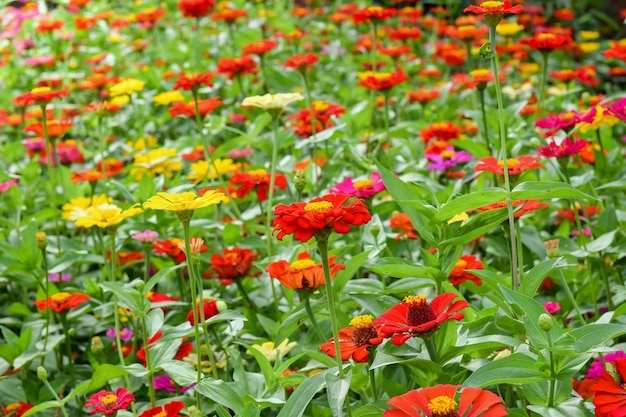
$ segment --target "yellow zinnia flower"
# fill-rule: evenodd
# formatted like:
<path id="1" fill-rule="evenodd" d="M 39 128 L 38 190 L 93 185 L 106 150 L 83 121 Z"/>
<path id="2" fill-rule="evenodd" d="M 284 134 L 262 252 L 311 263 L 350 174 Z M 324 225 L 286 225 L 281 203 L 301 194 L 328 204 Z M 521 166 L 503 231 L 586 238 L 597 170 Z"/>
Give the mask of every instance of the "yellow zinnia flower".
<path id="1" fill-rule="evenodd" d="M 582 30 L 578 32 L 578 33 L 581 38 L 588 41 L 593 40 L 599 38 L 600 34 L 598 31 L 586 31 Z"/>
<path id="2" fill-rule="evenodd" d="M 168 105 L 174 102 L 179 102 L 185 100 L 184 96 L 177 90 L 171 91 L 161 93 L 153 97 L 153 101 L 158 104 L 163 105 Z"/>
<path id="3" fill-rule="evenodd" d="M 214 160 L 209 172 L 209 165 L 206 160 L 202 160 L 195 163 L 191 164 L 191 169 L 192 173 L 187 176 L 187 179 L 193 180 L 196 185 L 207 178 L 212 179 L 217 179 L 221 175 L 232 172 L 239 168 L 239 165 L 234 163 L 232 159 L 218 159 L 220 158 Z"/>
<path id="4" fill-rule="evenodd" d="M 187 211 L 192 211 L 196 209 L 201 208 L 220 203 L 226 199 L 224 193 L 219 192 L 209 189 L 206 193 L 199 197 L 193 192 L 174 193 L 158 192 L 156 196 L 151 197 L 143 204 L 144 208 L 156 210 L 165 210 L 178 212 Z"/>
<path id="5" fill-rule="evenodd" d="M 123 220 L 127 218 L 143 212 L 138 203 L 126 210 L 123 210 L 119 207 L 113 204 L 105 204 L 94 207 L 89 207 L 86 211 L 86 216 L 81 217 L 76 220 L 75 223 L 77 227 L 84 227 L 88 228 L 94 226 L 102 228 L 108 228 L 115 227 L 120 224 Z"/>
<path id="6" fill-rule="evenodd" d="M 274 116 L 280 114 L 284 108 L 284 107 L 293 102 L 302 100 L 305 98 L 299 93 L 280 93 L 278 94 L 266 94 L 262 96 L 253 96 L 245 98 L 241 105 L 244 107 L 258 107 L 264 109 Z"/>
<path id="7" fill-rule="evenodd" d="M 581 50 L 585 53 L 591 53 L 597 51 L 601 47 L 600 43 L 596 42 L 583 42 L 578 44 Z"/>
<path id="8" fill-rule="evenodd" d="M 96 197 L 94 194 L 93 198 L 81 197 L 72 199 L 67 203 L 62 206 L 63 213 L 62 215 L 64 219 L 74 221 L 81 217 L 87 216 L 87 209 L 92 206 L 98 206 L 113 202 L 112 198 L 105 195 L 106 194 L 102 194 Z"/>
<path id="9" fill-rule="evenodd" d="M 142 91 L 145 83 L 142 81 L 136 79 L 128 78 L 110 87 L 109 90 L 111 96 L 129 95 L 135 92 Z"/>
<path id="10" fill-rule="evenodd" d="M 497 33 L 502 36 L 511 36 L 516 34 L 525 28 L 516 22 L 510 22 L 502 21 L 496 28 Z"/>
<path id="11" fill-rule="evenodd" d="M 167 179 L 173 177 L 173 171 L 179 171 L 182 167 L 182 162 L 169 159 L 176 156 L 177 154 L 176 150 L 171 148 L 162 148 L 151 150 L 144 154 L 136 155 L 134 159 L 130 174 L 135 176 L 139 180 L 145 173 L 152 177 L 163 174 Z"/>
<path id="12" fill-rule="evenodd" d="M 274 362 L 279 354 L 281 358 L 285 356 L 291 349 L 297 345 L 297 342 L 289 342 L 289 339 L 285 339 L 276 347 L 274 342 L 267 342 L 260 344 L 253 344 L 251 347 L 257 350 L 265 356 L 270 362 Z M 250 353 L 249 349 L 246 353 Z"/>

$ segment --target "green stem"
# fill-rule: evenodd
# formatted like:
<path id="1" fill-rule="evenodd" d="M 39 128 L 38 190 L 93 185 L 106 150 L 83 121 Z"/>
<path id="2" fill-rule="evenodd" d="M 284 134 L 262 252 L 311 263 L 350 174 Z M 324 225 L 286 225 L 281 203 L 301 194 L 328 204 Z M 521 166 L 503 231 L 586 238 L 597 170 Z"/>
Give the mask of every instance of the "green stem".
<path id="1" fill-rule="evenodd" d="M 545 88 L 547 77 L 548 60 L 549 54 L 548 52 L 541 52 L 542 56 L 542 71 L 540 83 L 540 87 L 539 94 L 533 124 L 530 126 L 534 127 L 534 121 L 539 118 L 542 112 L 542 108 L 545 92 Z"/>
<path id="2" fill-rule="evenodd" d="M 503 161 L 503 172 L 506 195 L 506 200 L 509 223 L 509 228 L 511 244 L 511 265 L 512 285 L 513 289 L 517 289 L 519 285 L 518 272 L 517 246 L 516 242 L 515 223 L 511 194 L 511 190 L 507 160 L 506 129 L 504 123 L 504 115 L 502 94 L 498 71 L 498 62 L 496 48 L 496 30 L 495 26 L 489 26 L 489 36 L 491 55 L 491 62 L 498 107 L 498 111 L 500 131 L 501 153 Z"/>
<path id="3" fill-rule="evenodd" d="M 389 118 L 389 96 L 390 90 L 386 89 L 388 90 L 384 90 L 384 118 L 385 138 L 385 142 L 387 145 L 387 158 L 389 163 L 391 168 L 391 154 L 390 156 L 391 141 L 389 133 L 389 127 L 390 123 Z"/>
<path id="4" fill-rule="evenodd" d="M 65 345 L 67 360 L 68 358 L 67 368 L 69 372 L 72 385 L 72 387 L 76 387 L 76 383 L 72 353 L 71 343 L 69 331 L 69 326 L 67 322 L 67 312 L 62 312 L 58 315 L 63 329 Z"/>
<path id="5" fill-rule="evenodd" d="M 49 289 L 48 266 L 45 248 L 42 248 L 41 251 L 42 257 L 42 261 L 44 272 L 44 286 L 46 303 L 45 306 L 45 333 L 42 350 L 44 355 L 42 355 L 41 362 L 41 366 L 43 366 L 46 352 L 49 333 L 50 316 L 49 301 Z"/>
<path id="6" fill-rule="evenodd" d="M 152 244 L 150 243 L 145 243 L 143 244 L 144 254 L 144 281 L 146 282 L 149 280 L 150 276 L 150 260 L 152 248 Z"/>
<path id="7" fill-rule="evenodd" d="M 199 318 L 199 311 L 197 293 L 197 285 L 194 268 L 192 266 L 191 262 L 192 255 L 190 241 L 190 220 L 181 220 L 183 226 L 185 249 L 187 269 L 190 281 L 191 295 L 192 312 L 194 320 L 194 334 L 196 346 L 197 366 L 196 384 L 199 385 L 202 379 L 202 369 L 201 360 L 202 356 L 201 351 L 201 344 Z M 197 405 L 200 411 L 202 411 L 202 404 L 200 394 L 197 390 L 195 390 Z"/>
<path id="8" fill-rule="evenodd" d="M 574 296 L 565 278 L 561 269 L 557 267 L 557 271 L 559 275 L 560 282 L 565 291 L 567 296 L 572 304 L 576 312 L 576 314 L 582 325 L 586 325 L 586 322 L 582 314 Z"/>
<path id="9" fill-rule="evenodd" d="M 43 380 L 43 382 L 46 387 L 58 403 L 64 417 L 68 417 L 68 414 L 65 408 L 64 404 L 57 393 L 47 380 Z"/>
<path id="10" fill-rule="evenodd" d="M 303 294 L 303 302 L 305 309 L 310 321 L 313 328 L 317 334 L 320 340 L 326 340 L 318 324 L 313 311 L 311 307 L 310 300 L 310 294 Z"/>
<path id="11" fill-rule="evenodd" d="M 154 369 L 153 371 L 150 355 L 149 336 L 147 329 L 146 320 L 145 316 L 142 316 L 141 319 L 142 332 L 143 336 L 143 341 L 145 348 L 146 367 L 148 371 L 147 377 L 148 381 L 149 392 L 150 402 L 151 407 L 156 407 L 156 398 L 153 377 Z"/>
<path id="12" fill-rule="evenodd" d="M 615 306 L 614 306 L 611 294 L 611 290 L 610 283 L 605 267 L 606 265 L 604 260 L 602 257 L 602 252 L 598 252 L 598 259 L 600 272 L 605 288 L 608 306 L 609 310 L 613 311 Z"/>
<path id="13" fill-rule="evenodd" d="M 520 222 L 518 220 L 516 223 L 515 221 L 515 226 L 516 234 L 518 238 L 516 240 L 518 257 L 519 261 L 520 268 L 519 271 L 519 280 L 522 281 L 523 279 L 524 270 L 523 266 L 524 264 L 523 259 L 523 255 L 522 238 Z"/>
<path id="14" fill-rule="evenodd" d="M 333 335 L 335 350 L 335 356 L 340 379 L 345 377 L 344 373 L 338 334 L 338 324 L 335 303 L 329 265 L 328 248 L 328 243 L 327 239 L 317 239 L 318 246 L 322 261 L 325 283 L 325 287 L 331 324 Z"/>
<path id="15" fill-rule="evenodd" d="M 46 113 L 46 105 L 41 105 L 42 117 L 42 123 L 47 152 L 47 156 L 46 160 L 50 184 L 52 204 L 55 211 L 58 207 L 57 199 L 56 180 L 55 178 L 57 174 L 55 167 L 59 167 L 58 161 L 55 160 L 55 164 L 53 164 L 53 158 L 57 153 L 52 151 L 55 149 L 55 144 L 49 136 Z M 57 256 L 60 256 L 61 252 L 60 229 L 59 216 L 54 215 L 55 227 L 55 232 L 57 244 Z"/>
<path id="16" fill-rule="evenodd" d="M 300 72 L 303 79 L 304 87 L 305 87 L 306 105 L 310 112 L 312 132 L 311 141 L 312 141 L 311 162 L 311 183 L 314 188 L 317 180 L 315 157 L 317 147 L 316 138 L 316 122 L 315 113 L 312 105 L 312 101 L 310 87 L 308 82 L 308 78 L 306 74 L 306 69 Z M 328 146 L 326 140 L 326 152 L 328 157 Z"/>
<path id="17" fill-rule="evenodd" d="M 554 355 L 552 351 L 552 338 L 551 331 L 547 329 L 546 334 L 549 350 L 550 372 L 549 389 L 548 396 L 549 394 L 548 401 L 548 407 L 554 407 L 555 396 L 556 382 L 556 376 L 554 359 Z"/>
<path id="18" fill-rule="evenodd" d="M 486 113 L 485 102 L 485 89 L 479 89 L 479 96 L 482 116 L 484 128 L 484 132 L 483 136 L 484 136 L 487 147 L 490 152 L 492 151 L 492 146 L 490 142 L 488 125 Z"/>
<path id="19" fill-rule="evenodd" d="M 266 237 L 267 253 L 268 261 L 271 261 L 272 254 L 271 223 L 273 207 L 274 190 L 275 186 L 276 170 L 278 155 L 278 137 L 279 121 L 278 116 L 273 116 L 273 136 L 272 151 L 270 167 L 270 180 L 268 196 L 266 207 L 266 223 L 265 221 Z M 276 296 L 275 299 L 277 305 Z"/>

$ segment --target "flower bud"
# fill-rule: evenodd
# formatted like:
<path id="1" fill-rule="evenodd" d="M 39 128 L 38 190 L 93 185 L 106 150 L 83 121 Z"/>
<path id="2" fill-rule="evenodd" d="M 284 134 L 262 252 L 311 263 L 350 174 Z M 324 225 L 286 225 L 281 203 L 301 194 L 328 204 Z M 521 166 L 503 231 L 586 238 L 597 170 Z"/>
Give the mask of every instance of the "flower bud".
<path id="1" fill-rule="evenodd" d="M 200 410 L 195 406 L 189 406 L 187 409 L 188 412 L 190 417 L 202 417 L 204 416 Z"/>
<path id="2" fill-rule="evenodd" d="M 551 240 L 545 241 L 544 244 L 546 250 L 546 254 L 548 258 L 554 258 L 560 256 L 559 246 L 560 240 L 558 239 L 553 239 Z"/>
<path id="3" fill-rule="evenodd" d="M 297 192 L 301 194 L 304 190 L 307 185 L 307 181 L 304 170 L 297 170 L 294 177 L 294 184 L 297 191 Z"/>
<path id="4" fill-rule="evenodd" d="M 544 313 L 539 316 L 538 323 L 541 330 L 546 331 L 546 332 L 551 330 L 553 324 L 553 320 L 551 316 L 546 313 Z"/>
<path id="5" fill-rule="evenodd" d="M 104 346 L 99 336 L 93 336 L 91 340 L 91 352 L 95 354 L 99 354 L 100 353 L 104 350 Z"/>
<path id="6" fill-rule="evenodd" d="M 377 237 L 380 232 L 380 228 L 379 224 L 375 223 L 373 223 L 370 227 L 370 231 L 373 236 L 376 237 Z"/>
<path id="7" fill-rule="evenodd" d="M 217 300 L 216 303 L 216 307 L 218 311 L 220 313 L 228 309 L 228 305 L 225 302 L 221 300 Z"/>
<path id="8" fill-rule="evenodd" d="M 47 379 L 47 373 L 46 369 L 42 366 L 39 366 L 37 369 L 37 377 L 42 381 L 46 381 Z"/>
<path id="9" fill-rule="evenodd" d="M 37 231 L 35 235 L 36 239 L 36 243 L 37 247 L 41 250 L 45 249 L 48 243 L 46 233 L 42 231 L 38 232 Z"/>
<path id="10" fill-rule="evenodd" d="M 536 149 L 542 146 L 543 146 L 541 142 L 538 138 L 534 138 L 534 137 L 530 139 L 530 144 L 534 150 L 535 149 Z"/>

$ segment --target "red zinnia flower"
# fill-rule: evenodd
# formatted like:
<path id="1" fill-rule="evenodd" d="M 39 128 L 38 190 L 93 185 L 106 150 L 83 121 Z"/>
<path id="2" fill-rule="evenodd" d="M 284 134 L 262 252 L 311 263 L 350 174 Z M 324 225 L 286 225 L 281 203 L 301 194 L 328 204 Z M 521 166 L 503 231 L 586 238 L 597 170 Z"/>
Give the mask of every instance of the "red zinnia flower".
<path id="1" fill-rule="evenodd" d="M 44 105 L 51 101 L 55 98 L 63 97 L 68 95 L 67 89 L 53 91 L 48 87 L 41 87 L 34 89 L 30 92 L 17 96 L 13 99 L 13 103 L 17 106 L 21 107 L 25 107 L 29 105 L 34 104 Z"/>
<path id="2" fill-rule="evenodd" d="M 220 58 L 217 65 L 217 69 L 219 73 L 224 75 L 231 79 L 237 76 L 248 74 L 255 74 L 258 69 L 255 61 L 248 55 L 244 55 L 239 58 Z"/>
<path id="3" fill-rule="evenodd" d="M 467 272 L 467 270 L 474 269 L 483 269 L 483 265 L 481 261 L 476 259 L 476 257 L 472 255 L 463 255 L 455 265 L 455 266 L 448 276 L 448 278 L 453 285 L 458 285 L 468 280 L 472 281 L 477 285 L 482 285 L 482 280 L 474 274 Z"/>
<path id="4" fill-rule="evenodd" d="M 532 170 L 539 168 L 543 168 L 543 164 L 536 161 L 540 158 L 528 155 L 522 155 L 518 158 L 511 158 L 507 159 L 507 169 L 509 175 L 518 175 L 525 171 Z M 485 171 L 500 175 L 504 175 L 503 161 L 498 161 L 493 155 L 488 157 L 480 158 L 474 170 L 476 172 Z"/>
<path id="5" fill-rule="evenodd" d="M 210 14 L 215 5 L 214 0 L 179 0 L 179 9 L 185 17 L 192 17 L 199 18 Z"/>
<path id="6" fill-rule="evenodd" d="M 543 208 L 548 208 L 548 204 L 539 203 L 540 199 L 533 199 L 529 200 L 514 200 L 511 205 L 515 208 L 514 217 L 516 219 L 530 212 Z M 501 201 L 480 207 L 476 209 L 477 212 L 481 212 L 504 208 L 508 207 L 506 201 Z"/>
<path id="7" fill-rule="evenodd" d="M 567 35 L 557 35 L 549 33 L 538 33 L 533 36 L 529 38 L 520 39 L 520 44 L 529 45 L 533 49 L 545 52 L 562 49 L 564 46 L 572 41 L 571 37 Z"/>
<path id="8" fill-rule="evenodd" d="M 284 68 L 290 68 L 295 69 L 302 72 L 309 71 L 313 65 L 319 61 L 319 57 L 313 53 L 306 53 L 299 55 L 294 55 L 287 59 L 283 65 Z"/>
<path id="9" fill-rule="evenodd" d="M 181 360 L 185 358 L 193 349 L 193 345 L 190 343 L 186 343 L 187 338 L 182 338 L 182 342 L 177 351 L 173 359 Z M 155 342 L 159 340 L 163 335 L 162 331 L 157 331 L 148 341 L 149 349 L 151 349 L 155 346 Z M 144 362 L 144 367 L 146 361 L 145 346 L 142 346 L 137 352 L 136 357 Z"/>
<path id="10" fill-rule="evenodd" d="M 228 8 L 220 12 L 212 14 L 212 20 L 217 21 L 222 20 L 229 24 L 233 24 L 238 18 L 245 17 L 247 16 L 247 11 L 240 9 L 232 9 Z"/>
<path id="11" fill-rule="evenodd" d="M 206 320 L 220 313 L 218 306 L 217 300 L 212 300 L 208 301 L 204 300 L 202 304 L 203 308 L 204 316 L 205 320 Z M 195 323 L 193 311 L 191 309 L 187 315 L 186 319 L 193 327 Z M 200 310 L 200 305 L 197 308 L 197 314 L 199 318 L 201 317 Z"/>
<path id="12" fill-rule="evenodd" d="M 62 136 L 72 127 L 75 125 L 68 120 L 47 120 L 47 132 L 49 137 L 54 138 Z M 34 122 L 25 127 L 23 131 L 25 133 L 33 133 L 38 136 L 44 137 L 44 133 L 43 122 Z"/>
<path id="13" fill-rule="evenodd" d="M 394 15 L 397 14 L 397 10 L 394 8 L 384 8 L 380 6 L 369 6 L 357 11 L 353 15 L 353 20 L 355 24 L 361 23 L 361 22 L 380 21 L 385 20 Z"/>
<path id="14" fill-rule="evenodd" d="M 359 73 L 360 82 L 357 84 L 372 90 L 388 90 L 408 79 L 407 75 L 401 70 L 399 70 L 393 73 L 378 73 L 369 71 L 364 73 Z"/>
<path id="15" fill-rule="evenodd" d="M 384 339 L 380 331 L 372 326 L 373 318 L 371 315 L 362 315 L 354 318 L 350 323 L 351 327 L 342 328 L 338 333 L 341 358 L 344 362 L 351 357 L 356 362 L 367 362 L 369 356 L 368 347 L 379 345 Z M 334 344 L 334 337 L 331 340 L 321 345 L 319 349 L 331 357 L 335 357 L 336 352 Z"/>
<path id="16" fill-rule="evenodd" d="M 435 138 L 439 140 L 444 141 L 455 139 L 459 139 L 461 134 L 461 128 L 453 122 L 436 122 L 423 129 L 420 133 L 422 139 L 424 144 Z"/>
<path id="17" fill-rule="evenodd" d="M 175 117 L 179 115 L 194 119 L 196 115 L 196 107 L 193 99 L 190 103 L 176 102 L 172 103 L 168 110 L 171 116 Z M 223 104 L 219 97 L 215 97 L 211 98 L 198 100 L 198 108 L 201 118 L 202 118 L 211 113 L 221 105 Z"/>
<path id="18" fill-rule="evenodd" d="M 585 140 L 579 139 L 575 141 L 568 137 L 558 145 L 553 140 L 546 146 L 542 146 L 537 149 L 537 153 L 547 158 L 553 157 L 560 158 L 566 158 L 570 156 L 578 154 L 579 152 L 583 150 L 587 143 Z"/>
<path id="19" fill-rule="evenodd" d="M 458 385 L 447 385 L 441 384 L 436 386 L 414 390 L 402 395 L 391 398 L 388 403 L 396 408 L 385 411 L 382 417 L 420 417 L 424 416 L 437 417 L 459 416 L 502 417 L 509 415 L 501 398 L 493 393 L 479 388 L 469 387 L 462 388 Z"/>
<path id="20" fill-rule="evenodd" d="M 391 336 L 393 345 L 401 345 L 412 337 L 422 337 L 427 336 L 438 329 L 442 323 L 448 320 L 461 320 L 465 315 L 458 311 L 469 306 L 465 300 L 452 301 L 458 296 L 454 293 L 443 293 L 433 299 L 430 305 L 424 296 L 408 296 L 399 304 L 389 309 L 373 322 L 374 327 L 378 328 L 386 338 Z"/>
<path id="21" fill-rule="evenodd" d="M 233 279 L 243 278 L 249 275 L 252 268 L 252 263 L 259 255 L 248 249 L 237 247 L 232 249 L 225 248 L 223 251 L 223 255 L 217 254 L 212 255 L 211 260 L 211 269 L 217 273 L 218 277 L 224 283 L 228 284 Z"/>
<path id="22" fill-rule="evenodd" d="M 406 213 L 400 213 L 390 218 L 390 226 L 392 230 L 400 230 L 400 233 L 396 236 L 396 240 L 398 240 L 405 236 L 409 239 L 418 239 L 419 237 L 408 216 Z"/>
<path id="23" fill-rule="evenodd" d="M 131 402 L 135 401 L 135 397 L 125 388 L 121 387 L 116 389 L 115 393 L 104 390 L 102 390 L 97 393 L 90 396 L 85 403 L 86 408 L 94 407 L 89 414 L 102 413 L 106 415 L 112 415 L 118 410 L 127 409 Z"/>
<path id="24" fill-rule="evenodd" d="M 165 405 L 152 408 L 149 409 L 140 414 L 139 417 L 182 417 L 184 416 L 178 413 L 185 407 L 185 403 L 180 401 L 173 401 Z"/>
<path id="25" fill-rule="evenodd" d="M 416 91 L 411 91 L 407 92 L 408 100 L 409 103 L 417 101 L 422 104 L 425 104 L 439 97 L 441 93 L 437 90 L 432 90 L 420 89 Z"/>
<path id="26" fill-rule="evenodd" d="M 9 404 L 3 408 L 4 414 L 9 417 L 20 417 L 34 406 L 28 403 L 20 402 L 15 402 Z"/>
<path id="27" fill-rule="evenodd" d="M 298 260 L 292 263 L 282 260 L 270 263 L 265 270 L 271 278 L 278 279 L 285 287 L 293 289 L 306 289 L 313 290 L 325 284 L 322 264 L 317 264 L 312 260 L 307 252 L 303 252 L 298 255 Z M 334 265 L 335 256 L 329 256 L 329 267 L 332 279 L 338 271 L 344 269 L 344 265 L 340 264 Z"/>
<path id="28" fill-rule="evenodd" d="M 229 181 L 233 186 L 240 185 L 240 186 L 236 191 L 238 198 L 245 198 L 255 187 L 256 189 L 257 197 L 259 201 L 265 201 L 270 187 L 271 174 L 267 173 L 265 169 L 257 169 L 243 173 L 239 172 L 233 175 Z M 285 176 L 281 174 L 276 174 L 275 179 L 275 188 L 284 189 L 287 187 L 287 180 Z"/>
<path id="29" fill-rule="evenodd" d="M 278 232 L 277 238 L 281 241 L 286 234 L 293 234 L 295 239 L 304 242 L 310 240 L 316 233 L 321 232 L 321 238 L 325 238 L 333 230 L 338 233 L 348 233 L 351 226 L 360 226 L 370 221 L 371 216 L 367 208 L 362 200 L 354 200 L 343 206 L 352 197 L 345 194 L 332 194 L 313 199 L 308 203 L 300 202 L 289 205 L 280 204 L 274 208 L 274 233 Z"/>
<path id="30" fill-rule="evenodd" d="M 250 43 L 244 46 L 242 50 L 244 54 L 248 54 L 259 55 L 261 56 L 269 52 L 274 49 L 277 45 L 276 41 L 264 39 L 259 41 Z"/>
<path id="31" fill-rule="evenodd" d="M 593 401 L 595 407 L 595 415 L 598 417 L 620 417 L 625 415 L 626 411 L 626 359 L 615 359 L 611 364 L 617 369 L 612 373 L 606 370 L 598 377 L 597 381 L 591 388 L 595 393 Z"/>
<path id="32" fill-rule="evenodd" d="M 178 90 L 181 89 L 189 91 L 189 90 L 196 89 L 203 85 L 210 87 L 213 86 L 212 80 L 214 73 L 210 72 L 201 72 L 196 74 L 180 75 L 176 81 L 174 86 L 174 90 Z"/>
<path id="33" fill-rule="evenodd" d="M 509 1 L 484 1 L 477 5 L 471 5 L 465 8 L 464 11 L 466 13 L 485 14 L 489 15 L 498 14 L 518 14 L 524 10 L 524 7 L 521 5 L 512 6 Z"/>
<path id="34" fill-rule="evenodd" d="M 60 292 L 50 296 L 46 299 L 40 299 L 35 301 L 36 307 L 40 310 L 44 310 L 47 308 L 51 309 L 56 312 L 62 312 L 77 308 L 80 305 L 90 299 L 89 295 L 81 293 L 76 293 Z"/>

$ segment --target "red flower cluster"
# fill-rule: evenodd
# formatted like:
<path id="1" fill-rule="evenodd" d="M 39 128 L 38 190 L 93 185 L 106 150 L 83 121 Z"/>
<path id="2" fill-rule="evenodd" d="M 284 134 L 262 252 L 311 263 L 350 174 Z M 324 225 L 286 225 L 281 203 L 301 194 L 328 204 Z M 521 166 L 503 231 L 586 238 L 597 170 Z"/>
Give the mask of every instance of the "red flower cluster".
<path id="1" fill-rule="evenodd" d="M 265 169 L 257 169 L 246 172 L 238 172 L 232 176 L 229 182 L 234 186 L 240 186 L 236 190 L 236 195 L 240 198 L 244 198 L 252 191 L 256 188 L 256 194 L 259 201 L 263 201 L 267 200 L 268 193 L 270 185 L 271 174 L 267 173 Z M 287 178 L 282 174 L 277 173 L 275 176 L 275 188 L 284 189 L 287 187 Z"/>
<path id="2" fill-rule="evenodd" d="M 264 39 L 262 40 L 250 43 L 244 46 L 242 50 L 244 54 L 249 54 L 262 56 L 274 49 L 277 45 L 276 41 Z"/>
<path id="3" fill-rule="evenodd" d="M 41 87 L 33 90 L 33 91 L 17 96 L 13 100 L 14 104 L 19 107 L 25 107 L 32 104 L 44 105 L 56 98 L 64 97 L 68 95 L 67 89 L 59 90 L 52 90 L 48 87 Z"/>
<path id="4" fill-rule="evenodd" d="M 421 130 L 420 135 L 424 144 L 428 143 L 430 141 L 434 138 L 441 141 L 446 141 L 455 139 L 459 139 L 461 135 L 461 127 L 452 122 L 436 122 Z"/>
<path id="5" fill-rule="evenodd" d="M 217 69 L 220 74 L 224 75 L 230 79 L 232 79 L 237 76 L 248 74 L 255 74 L 258 70 L 256 63 L 249 55 L 244 55 L 238 58 L 220 58 L 217 65 Z"/>
<path id="6" fill-rule="evenodd" d="M 478 5 L 471 5 L 465 8 L 464 11 L 466 13 L 472 13 L 480 15 L 483 14 L 517 14 L 521 13 L 524 9 L 523 5 L 518 5 L 512 6 L 509 1 L 483 1 Z"/>
<path id="7" fill-rule="evenodd" d="M 274 227 L 274 233 L 278 232 L 277 237 L 281 241 L 285 235 L 293 234 L 295 239 L 305 243 L 318 233 L 322 233 L 320 238 L 325 238 L 333 230 L 338 233 L 348 233 L 351 226 L 360 226 L 370 221 L 371 216 L 367 208 L 362 200 L 354 200 L 345 205 L 351 196 L 344 194 L 330 194 L 312 200 L 308 203 L 300 202 L 289 205 L 279 204 L 274 210 L 275 218 L 273 223 Z"/>
<path id="8" fill-rule="evenodd" d="M 316 101 L 312 102 L 313 116 L 315 120 L 315 132 L 318 133 L 333 126 L 332 117 L 334 116 L 338 116 L 345 113 L 346 109 L 335 103 L 330 104 L 322 101 Z M 305 108 L 300 110 L 300 111 L 287 117 L 287 120 L 295 121 L 291 125 L 295 130 L 296 134 L 304 138 L 310 137 L 313 133 L 313 122 L 310 109 Z"/>
<path id="9" fill-rule="evenodd" d="M 412 337 L 425 337 L 438 329 L 442 323 L 448 320 L 460 320 L 465 316 L 460 310 L 468 307 L 468 303 L 464 300 L 453 301 L 458 295 L 454 293 L 444 293 L 434 298 L 430 304 L 424 296 L 408 296 L 399 304 L 389 309 L 373 322 L 373 326 L 379 329 L 385 338 L 391 337 L 393 345 L 401 345 Z"/>

